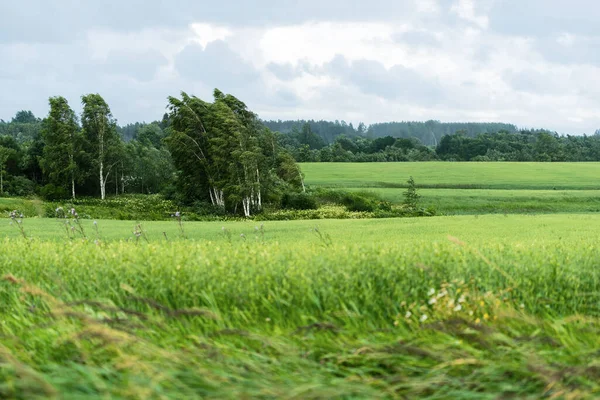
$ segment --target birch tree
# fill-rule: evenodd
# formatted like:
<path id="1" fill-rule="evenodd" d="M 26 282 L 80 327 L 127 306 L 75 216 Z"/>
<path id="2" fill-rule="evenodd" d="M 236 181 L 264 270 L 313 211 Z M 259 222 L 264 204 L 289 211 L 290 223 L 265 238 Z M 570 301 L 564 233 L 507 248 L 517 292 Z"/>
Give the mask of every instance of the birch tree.
<path id="1" fill-rule="evenodd" d="M 99 94 L 89 94 L 82 97 L 83 112 L 81 120 L 85 137 L 89 144 L 90 153 L 94 161 L 93 164 L 96 170 L 100 191 L 101 200 L 106 198 L 106 185 L 112 169 L 119 161 L 117 155 L 117 150 L 121 144 L 116 128 L 116 122 L 112 115 L 109 106 Z"/>

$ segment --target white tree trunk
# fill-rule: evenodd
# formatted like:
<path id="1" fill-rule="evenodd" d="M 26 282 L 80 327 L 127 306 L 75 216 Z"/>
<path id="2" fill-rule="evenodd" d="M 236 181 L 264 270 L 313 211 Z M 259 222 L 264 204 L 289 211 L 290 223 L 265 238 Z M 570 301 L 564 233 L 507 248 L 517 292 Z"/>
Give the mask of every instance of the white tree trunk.
<path id="1" fill-rule="evenodd" d="M 100 185 L 101 195 L 101 199 L 104 200 L 105 198 L 105 182 L 103 173 L 103 169 L 104 165 L 103 161 L 100 161 L 99 175 Z"/>
<path id="2" fill-rule="evenodd" d="M 215 200 L 213 194 L 213 189 L 211 188 L 209 188 L 209 193 L 212 205 L 214 206 L 216 205 Z"/>
<path id="3" fill-rule="evenodd" d="M 70 154 L 69 157 L 70 161 L 71 173 L 71 181 L 72 195 L 72 199 L 75 199 L 75 182 L 74 175 L 75 173 L 73 168 L 74 168 L 73 154 Z M 73 141 L 73 138 L 71 138 L 71 141 Z"/>
<path id="4" fill-rule="evenodd" d="M 257 177 L 258 190 L 257 197 L 257 206 L 259 210 L 262 209 L 261 189 L 260 182 L 260 177 L 259 170 L 258 168 L 256 169 Z"/>
<path id="5" fill-rule="evenodd" d="M 245 197 L 242 201 L 243 209 L 245 217 L 250 217 L 250 199 L 249 197 Z"/>
<path id="6" fill-rule="evenodd" d="M 306 191 L 305 185 L 304 182 L 301 171 L 300 170 L 298 166 L 296 165 L 301 182 L 302 187 L 303 191 L 304 194 Z"/>
<path id="7" fill-rule="evenodd" d="M 213 187 L 209 187 L 209 192 L 212 204 L 218 206 L 224 207 L 225 206 L 224 199 L 224 194 L 223 190 L 217 189 Z"/>

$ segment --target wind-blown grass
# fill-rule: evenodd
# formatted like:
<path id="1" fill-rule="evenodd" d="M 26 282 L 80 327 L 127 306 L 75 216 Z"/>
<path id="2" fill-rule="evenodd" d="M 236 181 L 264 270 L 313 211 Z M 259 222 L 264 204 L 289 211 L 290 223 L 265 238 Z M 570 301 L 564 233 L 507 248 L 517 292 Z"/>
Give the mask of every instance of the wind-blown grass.
<path id="1" fill-rule="evenodd" d="M 343 398 L 532 398 L 549 397 L 596 398 L 600 393 L 600 355 L 597 342 L 600 331 L 600 271 L 597 267 L 597 217 L 552 215 L 535 217 L 494 216 L 362 221 L 321 221 L 318 237 L 307 222 L 266 223 L 258 234 L 249 223 L 226 224 L 227 236 L 216 224 L 184 223 L 188 240 L 158 239 L 164 223 L 147 224 L 149 242 L 119 241 L 116 233 L 109 239 L 47 241 L 30 232 L 30 244 L 16 237 L 3 240 L 0 256 L 0 333 L 3 339 L 0 348 L 0 396 L 18 398 Z M 99 221 L 100 232 L 116 231 L 125 221 Z M 25 220 L 25 227 L 54 220 Z M 177 222 L 169 224 L 177 232 Z"/>

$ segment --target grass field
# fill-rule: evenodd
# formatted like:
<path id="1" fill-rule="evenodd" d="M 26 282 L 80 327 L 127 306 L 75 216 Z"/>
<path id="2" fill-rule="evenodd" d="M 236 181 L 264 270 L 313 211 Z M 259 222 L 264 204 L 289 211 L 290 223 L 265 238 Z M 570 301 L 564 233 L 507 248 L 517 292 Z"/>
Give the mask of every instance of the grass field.
<path id="1" fill-rule="evenodd" d="M 389 188 L 406 187 L 406 180 L 412 175 L 419 186 L 426 188 L 471 189 L 503 189 L 514 190 L 521 189 L 574 190 L 600 190 L 600 163 L 527 163 L 505 162 L 427 162 L 417 163 L 400 162 L 398 163 L 303 163 L 301 167 L 306 176 L 305 181 L 310 185 L 333 187 Z"/>
<path id="2" fill-rule="evenodd" d="M 594 181 L 600 164 L 422 163 L 381 164 L 304 164 L 308 185 L 372 191 L 391 202 L 400 202 L 404 183 L 410 174 L 419 183 L 424 207 L 431 205 L 448 214 L 476 214 L 417 218 L 335 220 L 183 222 L 183 229 L 175 220 L 156 222 L 82 219 L 74 232 L 55 218 L 24 218 L 24 237 L 16 221 L 0 220 L 0 398 L 35 399 L 165 399 L 198 398 L 329 399 L 418 398 L 441 399 L 600 399 L 600 245 L 600 206 Z M 28 215 L 47 215 L 52 205 L 35 200 L 0 199 L 0 209 L 21 208 Z M 128 213 L 145 208 L 143 199 L 116 199 L 112 208 L 91 202 L 89 212 Z M 167 212 L 173 205 L 156 198 L 156 211 Z"/>
<path id="3" fill-rule="evenodd" d="M 455 216 L 418 218 L 347 220 L 311 220 L 255 222 L 251 221 L 229 222 L 184 222 L 184 233 L 187 239 L 209 241 L 216 243 L 229 242 L 239 243 L 265 241 L 298 246 L 317 244 L 321 241 L 313 230 L 316 226 L 322 233 L 331 235 L 334 243 L 347 245 L 355 243 L 378 243 L 383 241 L 412 242 L 446 242 L 449 235 L 479 245 L 490 243 L 536 243 L 539 237 L 546 243 L 564 240 L 594 240 L 600 230 L 600 215 L 557 214 L 556 215 L 509 215 Z M 115 241 L 134 241 L 136 221 L 98 220 L 98 235 L 91 220 L 81 220 L 84 231 L 90 240 Z M 68 239 L 63 223 L 55 219 L 33 218 L 24 220 L 25 232 L 35 240 L 63 242 Z M 182 236 L 176 221 L 142 222 L 142 227 L 151 244 L 179 240 Z M 0 237 L 19 238 L 21 233 L 6 220 L 0 220 Z M 224 235 L 223 228 L 229 232 L 230 236 Z M 264 234 L 257 231 L 262 225 Z"/>
<path id="4" fill-rule="evenodd" d="M 466 216 L 370 220 L 318 221 L 321 238 L 314 232 L 315 221 L 264 222 L 263 233 L 255 230 L 256 223 L 184 223 L 187 240 L 180 237 L 176 222 L 143 223 L 149 241 L 133 239 L 133 221 L 98 221 L 100 241 L 94 236 L 92 221 L 83 221 L 90 240 L 67 239 L 60 224 L 54 219 L 25 219 L 23 227 L 32 240 L 23 239 L 6 219 L 1 226 L 0 276 L 0 397 L 5 398 L 99 399 L 104 398 L 478 398 L 597 398 L 600 394 L 600 354 L 597 347 L 600 330 L 600 271 L 597 267 L 600 224 L 598 215 Z M 223 235 L 223 225 L 232 235 Z"/>
<path id="5" fill-rule="evenodd" d="M 477 163 L 426 162 L 422 163 L 337 163 L 333 164 L 307 163 L 302 165 L 306 183 L 315 187 L 341 188 L 352 191 L 371 191 L 394 203 L 402 202 L 407 178 L 412 175 L 419 187 L 423 206 L 434 206 L 441 214 L 531 213 L 580 212 L 600 212 L 600 163 L 507 163 L 499 162 Z"/>

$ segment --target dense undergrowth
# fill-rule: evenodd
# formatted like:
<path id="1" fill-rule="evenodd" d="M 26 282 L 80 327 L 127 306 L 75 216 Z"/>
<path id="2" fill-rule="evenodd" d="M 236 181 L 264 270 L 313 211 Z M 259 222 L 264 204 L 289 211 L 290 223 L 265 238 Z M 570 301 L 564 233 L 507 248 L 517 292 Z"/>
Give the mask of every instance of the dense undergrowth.
<path id="1" fill-rule="evenodd" d="M 192 205 L 182 205 L 158 195 L 123 195 L 102 200 L 95 198 L 84 198 L 60 201 L 44 201 L 36 199 L 4 198 L 0 200 L 0 213 L 6 215 L 15 210 L 27 217 L 57 218 L 57 209 L 67 210 L 76 208 L 80 219 L 105 219 L 149 221 L 160 221 L 172 219 L 176 212 L 180 212 L 186 221 L 226 221 L 247 219 L 239 215 L 232 215 L 219 208 L 203 203 Z M 412 216 L 429 216 L 437 214 L 433 206 L 426 209 L 406 206 L 385 201 L 378 195 L 367 191 L 359 192 L 338 190 L 318 189 L 305 193 L 291 194 L 284 197 L 285 203 L 276 207 L 267 207 L 251 216 L 250 219 L 263 220 L 326 219 L 332 218 L 345 219 L 403 217 Z"/>

